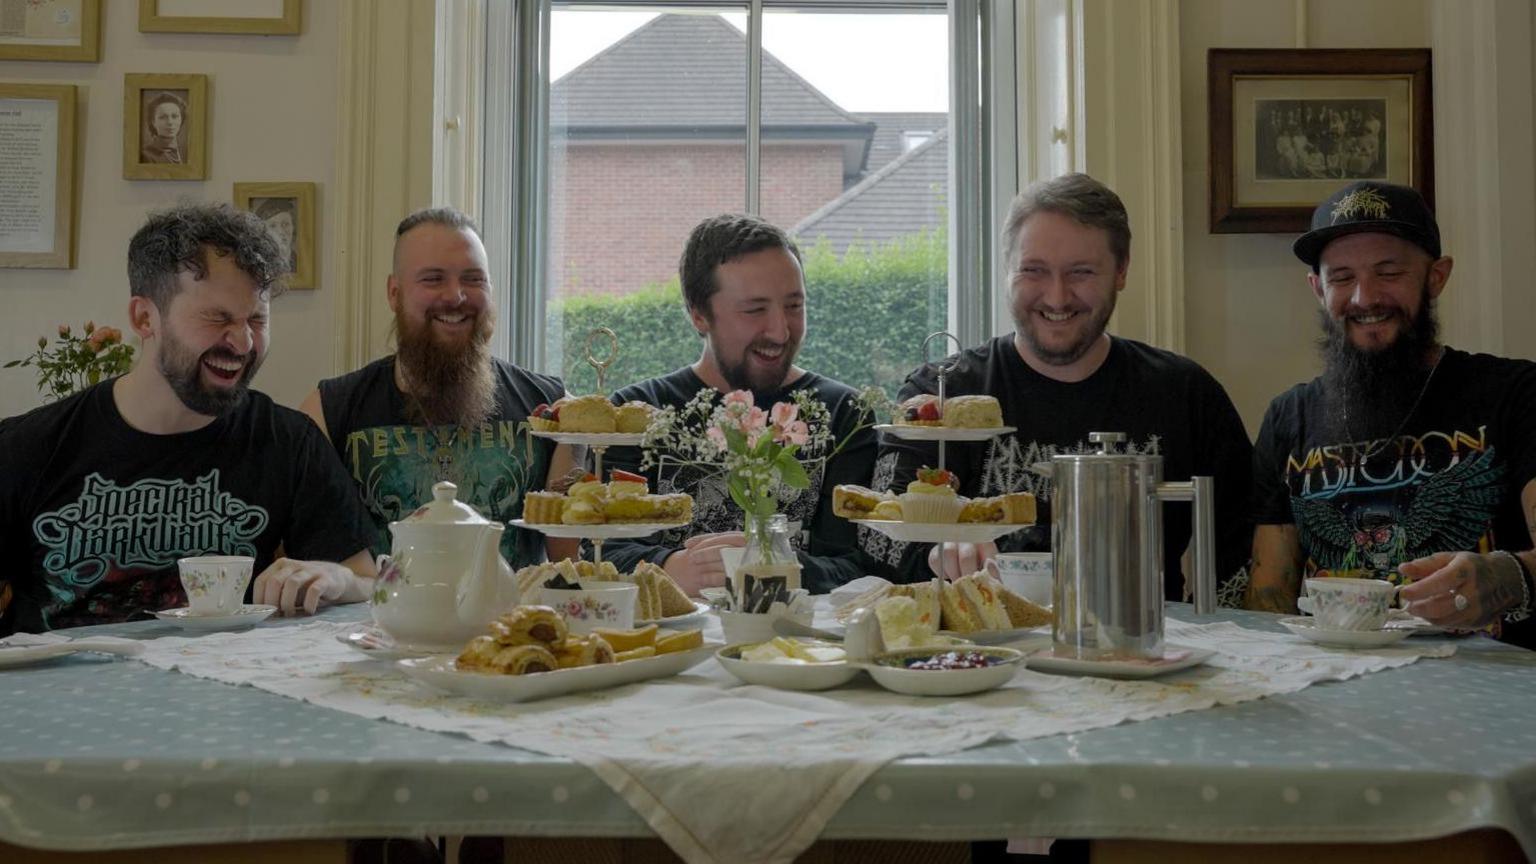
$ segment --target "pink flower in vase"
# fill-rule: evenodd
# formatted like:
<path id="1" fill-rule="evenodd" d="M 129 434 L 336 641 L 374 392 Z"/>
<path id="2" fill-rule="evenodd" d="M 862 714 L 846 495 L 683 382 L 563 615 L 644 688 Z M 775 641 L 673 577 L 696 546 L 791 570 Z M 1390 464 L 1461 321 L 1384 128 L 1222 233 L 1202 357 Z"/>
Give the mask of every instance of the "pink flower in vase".
<path id="1" fill-rule="evenodd" d="M 782 444 L 792 444 L 798 446 L 802 446 L 808 441 L 809 431 L 807 424 L 802 421 L 792 421 L 775 440 Z"/>
<path id="2" fill-rule="evenodd" d="M 723 452 L 727 449 L 727 441 L 723 430 L 717 426 L 711 426 L 706 429 L 705 434 L 709 441 L 714 445 L 716 449 Z"/>
<path id="3" fill-rule="evenodd" d="M 791 402 L 781 402 L 776 404 L 771 408 L 770 419 L 773 425 L 783 428 L 787 427 L 796 420 L 798 412 L 798 406 Z"/>

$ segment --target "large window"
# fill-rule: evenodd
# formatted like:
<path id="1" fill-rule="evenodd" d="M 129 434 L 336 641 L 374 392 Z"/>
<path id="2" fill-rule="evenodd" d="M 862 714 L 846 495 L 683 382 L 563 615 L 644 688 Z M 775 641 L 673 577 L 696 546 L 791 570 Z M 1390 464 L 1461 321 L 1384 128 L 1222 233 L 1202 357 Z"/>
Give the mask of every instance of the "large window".
<path id="1" fill-rule="evenodd" d="M 530 346 L 510 345 L 512 357 L 562 376 L 573 393 L 595 390 L 595 375 L 583 358 L 589 332 L 604 325 L 618 332 L 623 348 L 609 373 L 608 388 L 670 371 L 697 359 L 701 342 L 685 319 L 676 263 L 689 231 L 700 219 L 722 212 L 755 212 L 792 233 L 804 253 L 810 315 L 800 365 L 857 386 L 874 382 L 893 392 L 915 365 L 924 334 L 954 325 L 958 304 L 989 308 L 982 284 L 955 286 L 950 262 L 957 254 L 955 226 L 990 222 L 952 218 L 955 139 L 976 142 L 981 115 L 977 104 L 951 118 L 951 74 L 978 76 L 976 51 L 955 52 L 946 3 L 766 3 L 755 21 L 744 3 L 588 4 L 555 0 L 539 23 L 543 57 L 533 78 L 542 89 L 535 104 L 548 120 L 517 159 L 537 158 L 543 170 L 527 176 L 542 186 L 510 221 L 538 220 L 538 230 L 521 251 L 538 259 L 525 266 L 511 314 L 542 313 Z M 755 37 L 761 48 L 756 82 L 750 74 Z"/>

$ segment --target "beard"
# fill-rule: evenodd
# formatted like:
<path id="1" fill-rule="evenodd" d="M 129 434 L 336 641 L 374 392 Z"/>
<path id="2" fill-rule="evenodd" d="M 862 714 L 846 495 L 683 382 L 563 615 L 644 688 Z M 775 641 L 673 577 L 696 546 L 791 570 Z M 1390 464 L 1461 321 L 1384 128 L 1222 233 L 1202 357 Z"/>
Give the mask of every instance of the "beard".
<path id="1" fill-rule="evenodd" d="M 445 344 L 433 334 L 430 315 L 419 325 L 409 322 L 397 311 L 395 325 L 398 339 L 397 362 L 402 366 L 412 399 L 408 400 L 407 411 L 411 421 L 425 425 L 446 424 L 473 427 L 487 421 L 495 406 L 495 383 L 489 346 L 494 321 L 486 309 L 476 313 L 474 329 L 462 342 Z"/>
<path id="2" fill-rule="evenodd" d="M 1438 323 L 1426 281 L 1417 312 L 1411 319 L 1403 309 L 1394 312 L 1402 323 L 1397 336 L 1389 345 L 1373 350 L 1359 348 L 1349 339 L 1347 320 L 1337 320 L 1324 309 L 1319 311 L 1322 333 L 1318 343 L 1324 364 L 1322 381 L 1330 416 L 1337 418 L 1341 428 L 1335 430 L 1348 439 L 1368 440 L 1390 434 L 1405 421 L 1420 397 L 1430 372 L 1426 359 L 1437 343 Z"/>
<path id="3" fill-rule="evenodd" d="M 240 406 L 246 397 L 250 382 L 261 365 L 263 357 L 253 351 L 245 355 L 239 355 L 219 347 L 212 348 L 195 355 L 167 326 L 157 360 L 158 369 L 173 391 L 186 408 L 200 415 L 218 417 L 225 415 Z M 240 377 L 231 387 L 223 388 L 207 387 L 202 380 L 202 365 L 206 358 L 245 364 Z"/>
<path id="4" fill-rule="evenodd" d="M 717 359 L 722 376 L 733 390 L 747 390 L 753 392 L 775 392 L 782 387 L 797 355 L 800 342 L 793 337 L 783 344 L 779 360 L 774 366 L 766 368 L 755 366 L 750 360 L 752 351 L 776 347 L 778 343 L 755 341 L 745 348 L 736 363 L 724 362 L 720 346 L 715 340 L 715 335 L 709 334 L 711 351 Z"/>
<path id="5" fill-rule="evenodd" d="M 1054 366 L 1064 366 L 1072 364 L 1084 356 L 1104 332 L 1115 309 L 1118 292 L 1112 292 L 1104 305 L 1087 313 L 1090 317 L 1081 332 L 1079 338 L 1062 348 L 1052 348 L 1044 344 L 1036 329 L 1037 320 L 1033 309 L 1015 309 L 1014 316 L 1017 333 L 1022 336 L 1032 354 L 1046 364 Z"/>

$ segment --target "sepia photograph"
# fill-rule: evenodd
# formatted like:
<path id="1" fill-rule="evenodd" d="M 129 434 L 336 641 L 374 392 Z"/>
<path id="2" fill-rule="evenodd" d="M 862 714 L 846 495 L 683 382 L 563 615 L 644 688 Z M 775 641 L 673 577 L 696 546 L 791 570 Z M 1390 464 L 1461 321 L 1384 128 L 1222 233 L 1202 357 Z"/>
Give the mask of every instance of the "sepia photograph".
<path id="1" fill-rule="evenodd" d="M 125 179 L 200 180 L 207 178 L 207 77 L 202 75 L 129 74 L 125 76 L 123 166 Z"/>
<path id="2" fill-rule="evenodd" d="M 252 182 L 234 184 L 233 202 L 236 207 L 253 213 L 264 221 L 281 246 L 286 259 L 286 286 L 295 289 L 312 289 L 317 287 L 314 258 L 316 184 L 304 182 Z"/>
<path id="3" fill-rule="evenodd" d="M 1208 55 L 1210 216 L 1211 233 L 1289 232 L 1306 230 L 1312 209 L 1346 181 L 1375 180 L 1411 186 L 1433 203 L 1433 132 L 1429 51 L 1424 49 L 1211 49 Z"/>

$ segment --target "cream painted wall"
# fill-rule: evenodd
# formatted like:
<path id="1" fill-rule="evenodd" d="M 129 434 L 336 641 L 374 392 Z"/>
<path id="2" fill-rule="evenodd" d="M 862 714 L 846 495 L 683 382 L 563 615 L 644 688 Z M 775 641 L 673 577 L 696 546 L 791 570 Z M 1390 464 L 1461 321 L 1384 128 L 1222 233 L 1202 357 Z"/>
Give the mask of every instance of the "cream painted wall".
<path id="1" fill-rule="evenodd" d="M 319 290 L 291 292 L 273 301 L 271 350 L 254 386 L 293 406 L 333 370 L 335 260 L 330 218 L 337 145 L 339 4 L 328 0 L 306 3 L 301 36 L 253 36 L 138 33 L 136 2 L 114 0 L 103 4 L 102 60 L 98 63 L 0 62 L 0 82 L 75 83 L 79 88 L 76 270 L 0 270 L 0 359 L 20 358 L 35 347 L 36 338 L 67 322 L 78 328 L 85 319 L 126 328 L 127 286 L 125 268 L 127 242 L 149 210 L 185 199 L 229 201 L 236 181 L 309 181 L 317 184 Z M 209 181 L 129 181 L 121 178 L 123 74 L 134 72 L 200 73 L 210 77 Z M 0 370 L 0 417 L 14 415 L 42 403 L 29 370 Z"/>
<path id="2" fill-rule="evenodd" d="M 1255 436 L 1269 400 L 1292 385 L 1316 376 L 1317 304 L 1306 284 L 1306 268 L 1290 253 L 1291 235 L 1208 233 L 1208 145 L 1206 55 L 1211 47 L 1246 48 L 1426 47 L 1431 43 L 1424 0 L 1294 0 L 1270 3 L 1251 0 L 1184 0 L 1179 4 L 1183 135 L 1186 350 L 1223 383 L 1242 414 L 1250 436 Z"/>

